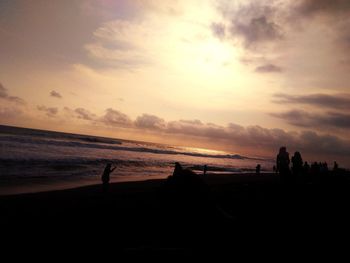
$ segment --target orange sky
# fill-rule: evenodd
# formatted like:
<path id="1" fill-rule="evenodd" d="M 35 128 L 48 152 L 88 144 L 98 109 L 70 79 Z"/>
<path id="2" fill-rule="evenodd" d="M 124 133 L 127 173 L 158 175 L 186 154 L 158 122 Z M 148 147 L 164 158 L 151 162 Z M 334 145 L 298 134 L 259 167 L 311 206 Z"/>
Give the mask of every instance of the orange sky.
<path id="1" fill-rule="evenodd" d="M 347 135 L 350 128 L 350 95 L 349 91 L 350 49 L 350 3 L 346 0 L 253 1 L 145 0 L 126 1 L 128 0 L 22 1 L 0 1 L 0 123 L 12 125 L 151 141 L 226 150 L 246 154 L 273 156 L 281 144 L 287 145 L 291 152 L 298 150 L 310 157 L 330 160 L 337 158 L 350 163 L 350 143 Z"/>

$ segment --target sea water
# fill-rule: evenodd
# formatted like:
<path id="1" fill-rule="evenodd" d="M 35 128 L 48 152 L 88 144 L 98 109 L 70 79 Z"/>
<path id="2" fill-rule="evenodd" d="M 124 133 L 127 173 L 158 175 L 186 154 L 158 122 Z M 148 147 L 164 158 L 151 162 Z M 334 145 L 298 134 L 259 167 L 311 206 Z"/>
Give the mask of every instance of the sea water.
<path id="1" fill-rule="evenodd" d="M 189 168 L 200 174 L 206 164 L 208 168 L 208 173 L 214 174 L 231 173 L 246 173 L 254 171 L 258 162 L 262 165 L 262 171 L 271 171 L 273 164 L 273 160 L 239 155 L 240 154 L 212 150 L 168 145 L 144 142 L 65 133 L 5 126 L 0 126 L 0 194 L 3 194 L 43 190 L 59 188 L 59 184 L 63 187 L 99 183 L 101 174 L 106 164 L 110 163 L 118 168 L 111 174 L 111 182 L 143 180 L 158 178 L 165 178 L 172 174 L 175 162 L 180 162 L 184 167 Z"/>

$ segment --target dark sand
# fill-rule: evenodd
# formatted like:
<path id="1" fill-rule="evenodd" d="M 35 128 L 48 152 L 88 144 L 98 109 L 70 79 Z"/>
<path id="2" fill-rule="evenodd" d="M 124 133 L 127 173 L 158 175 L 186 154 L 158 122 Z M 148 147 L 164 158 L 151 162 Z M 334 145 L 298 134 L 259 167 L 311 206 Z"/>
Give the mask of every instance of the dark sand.
<path id="1" fill-rule="evenodd" d="M 165 180 L 153 180 L 137 182 L 111 184 L 107 194 L 103 192 L 101 185 L 88 186 L 74 189 L 0 197 L 1 224 L 3 228 L 1 236 L 9 246 L 20 247 L 32 246 L 36 248 L 50 247 L 61 252 L 83 245 L 86 250 L 95 249 L 110 251 L 122 251 L 126 253 L 173 253 L 178 254 L 190 252 L 210 253 L 216 251 L 242 254 L 260 251 L 275 254 L 279 251 L 289 253 L 300 253 L 305 250 L 310 252 L 311 247 L 316 247 L 316 253 L 322 253 L 323 247 L 328 248 L 333 244 L 349 244 L 348 227 L 350 223 L 349 209 L 350 205 L 349 176 L 330 176 L 320 181 L 286 186 L 281 184 L 276 174 L 246 175 L 208 175 L 204 180 L 210 187 L 210 196 L 185 196 L 191 200 L 169 198 L 164 192 Z"/>

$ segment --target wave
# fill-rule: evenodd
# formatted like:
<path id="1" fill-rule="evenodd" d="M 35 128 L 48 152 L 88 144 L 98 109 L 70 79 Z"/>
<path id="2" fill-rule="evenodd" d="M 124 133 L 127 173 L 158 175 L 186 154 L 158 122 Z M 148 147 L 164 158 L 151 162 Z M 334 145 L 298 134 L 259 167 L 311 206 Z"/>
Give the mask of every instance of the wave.
<path id="1" fill-rule="evenodd" d="M 121 140 L 117 139 L 88 135 L 84 135 L 68 133 L 42 130 L 26 128 L 12 127 L 10 126 L 0 125 L 0 134 L 8 135 L 13 136 L 13 135 L 26 137 L 27 138 L 34 137 L 63 140 L 65 139 L 72 140 L 78 140 L 97 143 L 116 144 L 121 144 Z"/>
<path id="2" fill-rule="evenodd" d="M 39 159 L 41 158 L 36 159 L 32 158 L 28 159 L 20 158 L 13 159 L 7 158 L 0 158 L 0 170 L 9 171 L 15 169 L 23 170 L 42 169 L 45 171 L 50 170 L 54 170 L 58 172 L 65 171 L 75 171 L 100 170 L 108 163 L 111 163 L 119 169 L 137 169 L 138 173 L 144 173 L 148 168 L 164 169 L 171 172 L 174 167 L 174 162 L 166 161 L 135 160 L 110 159 L 102 158 L 83 158 Z M 211 165 L 206 167 L 208 172 L 219 173 L 236 173 L 246 171 L 252 171 L 255 169 Z M 203 165 L 195 165 L 197 164 L 182 162 L 183 166 L 191 169 L 194 171 L 201 173 L 203 170 Z"/>
<path id="3" fill-rule="evenodd" d="M 110 159 L 102 158 L 80 158 L 58 159 L 20 159 L 22 158 L 11 159 L 1 158 L 1 166 L 5 167 L 18 166 L 45 166 L 49 167 L 56 166 L 58 167 L 85 166 L 104 165 L 110 163 L 119 167 L 127 166 L 125 167 L 134 166 L 140 167 L 151 166 L 161 166 L 172 165 L 169 163 L 165 163 L 145 161 L 133 160 Z"/>
<path id="4" fill-rule="evenodd" d="M 65 147 L 77 147 L 84 148 L 99 149 L 121 151 L 126 151 L 148 153 L 156 154 L 179 155 L 183 155 L 196 157 L 213 158 L 239 159 L 251 159 L 247 157 L 236 154 L 222 154 L 224 155 L 216 154 L 210 154 L 194 152 L 189 152 L 177 150 L 173 150 L 173 147 L 168 149 L 164 148 L 160 149 L 141 147 L 126 146 L 121 143 L 118 145 L 109 145 L 104 141 L 98 141 L 98 143 L 86 143 L 77 141 L 57 140 L 43 139 L 35 137 L 24 137 L 4 136 L 0 136 L 0 143 L 6 143 L 13 144 L 14 142 L 18 143 L 22 145 L 26 143 L 38 145 L 46 145 Z M 83 140 L 91 140 L 86 138 Z"/>

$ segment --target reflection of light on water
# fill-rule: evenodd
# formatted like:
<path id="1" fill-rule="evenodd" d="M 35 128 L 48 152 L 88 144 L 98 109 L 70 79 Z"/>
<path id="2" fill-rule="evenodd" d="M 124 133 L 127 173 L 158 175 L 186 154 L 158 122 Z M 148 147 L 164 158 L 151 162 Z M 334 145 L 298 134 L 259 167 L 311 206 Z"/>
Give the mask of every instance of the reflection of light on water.
<path id="1" fill-rule="evenodd" d="M 193 147 L 181 147 L 181 150 L 183 150 L 187 152 L 198 153 L 202 154 L 215 155 L 227 155 L 230 154 L 224 151 L 215 150 L 203 148 Z"/>

